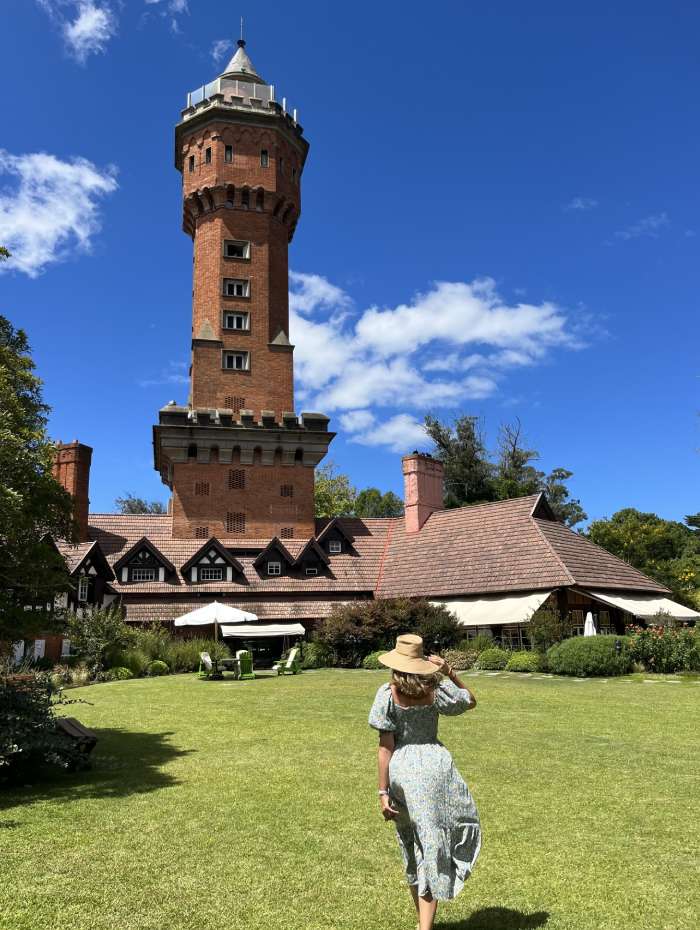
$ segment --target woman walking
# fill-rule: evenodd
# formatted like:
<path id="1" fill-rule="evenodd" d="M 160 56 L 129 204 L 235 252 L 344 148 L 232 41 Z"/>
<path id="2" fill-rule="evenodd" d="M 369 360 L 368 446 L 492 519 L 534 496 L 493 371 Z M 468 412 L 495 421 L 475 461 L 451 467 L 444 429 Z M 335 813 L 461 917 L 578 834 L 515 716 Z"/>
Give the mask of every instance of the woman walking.
<path id="1" fill-rule="evenodd" d="M 379 657 L 379 661 L 392 670 L 391 683 L 382 685 L 378 690 L 369 717 L 369 725 L 379 731 L 378 774 L 381 811 L 385 819 L 394 821 L 412 896 L 418 916 L 418 930 L 432 930 L 438 901 L 452 899 L 460 892 L 477 859 L 481 844 L 481 831 L 477 810 L 467 785 L 456 768 L 449 752 L 437 739 L 438 714 L 457 715 L 476 706 L 475 698 L 441 656 L 423 656 L 423 642 L 420 636 L 405 634 L 398 637 L 393 650 Z"/>

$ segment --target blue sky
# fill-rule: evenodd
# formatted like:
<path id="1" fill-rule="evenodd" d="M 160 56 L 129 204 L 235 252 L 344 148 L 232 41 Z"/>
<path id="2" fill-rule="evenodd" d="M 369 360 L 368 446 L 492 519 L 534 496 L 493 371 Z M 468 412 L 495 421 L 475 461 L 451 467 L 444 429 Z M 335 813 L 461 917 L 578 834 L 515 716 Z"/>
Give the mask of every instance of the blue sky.
<path id="1" fill-rule="evenodd" d="M 419 424 L 426 410 L 448 419 L 461 412 L 482 415 L 491 444 L 501 422 L 518 417 L 544 468 L 566 466 L 576 473 L 570 487 L 593 518 L 630 505 L 676 518 L 697 510 L 700 435 L 698 362 L 700 86 L 700 10 L 692 3 L 592 2 L 576 9 L 562 3 L 354 3 L 352 7 L 310 2 L 240 6 L 215 0 L 26 0 L 4 13 L 0 47 L 3 99 L 0 238 L 16 255 L 0 276 L 0 312 L 28 331 L 52 413 L 51 435 L 93 445 L 92 510 L 111 510 L 114 497 L 127 491 L 165 501 L 165 491 L 152 467 L 151 430 L 159 407 L 171 399 L 184 400 L 190 324 L 191 242 L 181 231 L 180 179 L 173 166 L 173 130 L 188 91 L 219 74 L 244 14 L 250 56 L 263 76 L 297 109 L 312 149 L 304 175 L 303 212 L 290 252 L 299 409 L 322 409 L 339 432 L 329 457 L 358 485 L 401 491 L 399 454 L 420 444 Z"/>

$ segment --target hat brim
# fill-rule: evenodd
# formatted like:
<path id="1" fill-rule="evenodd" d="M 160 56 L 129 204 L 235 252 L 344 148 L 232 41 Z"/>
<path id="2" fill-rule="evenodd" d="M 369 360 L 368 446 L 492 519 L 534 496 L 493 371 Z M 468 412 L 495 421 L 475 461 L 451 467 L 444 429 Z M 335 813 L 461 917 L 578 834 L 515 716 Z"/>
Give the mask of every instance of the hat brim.
<path id="1" fill-rule="evenodd" d="M 406 673 L 422 675 L 430 675 L 439 671 L 438 667 L 433 663 L 425 659 L 407 656 L 394 649 L 382 655 L 377 657 L 379 662 L 389 668 Z"/>

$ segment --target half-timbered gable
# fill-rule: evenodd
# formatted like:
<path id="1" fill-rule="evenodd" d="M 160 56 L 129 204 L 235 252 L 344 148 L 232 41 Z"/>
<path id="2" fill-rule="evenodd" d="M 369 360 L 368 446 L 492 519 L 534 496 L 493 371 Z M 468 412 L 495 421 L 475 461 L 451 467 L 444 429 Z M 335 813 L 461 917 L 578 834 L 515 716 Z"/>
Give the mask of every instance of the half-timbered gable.
<path id="1" fill-rule="evenodd" d="M 242 577 L 244 569 L 240 562 L 215 538 L 211 538 L 208 542 L 199 549 L 181 568 L 181 573 L 186 580 L 193 584 L 201 583 L 230 582 Z"/>
<path id="2" fill-rule="evenodd" d="M 117 574 L 118 580 L 122 583 L 162 582 L 168 580 L 171 575 L 175 574 L 175 568 L 172 564 L 153 544 L 148 538 L 142 536 L 114 565 L 114 570 Z"/>
<path id="3" fill-rule="evenodd" d="M 322 546 L 325 552 L 330 555 L 335 555 L 352 552 L 353 548 L 354 538 L 352 534 L 343 524 L 338 518 L 333 518 L 316 537 L 317 543 Z"/>

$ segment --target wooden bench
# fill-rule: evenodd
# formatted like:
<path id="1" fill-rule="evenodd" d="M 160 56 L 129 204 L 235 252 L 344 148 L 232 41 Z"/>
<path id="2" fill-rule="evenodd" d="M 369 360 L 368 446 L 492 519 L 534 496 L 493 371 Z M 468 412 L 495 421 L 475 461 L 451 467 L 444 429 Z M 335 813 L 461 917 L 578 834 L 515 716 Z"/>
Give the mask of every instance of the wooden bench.
<path id="1" fill-rule="evenodd" d="M 98 740 L 97 734 L 79 722 L 76 718 L 70 717 L 60 717 L 56 718 L 56 730 L 63 734 L 68 738 L 74 741 L 85 761 L 86 766 L 88 763 L 88 757 L 94 748 Z"/>

